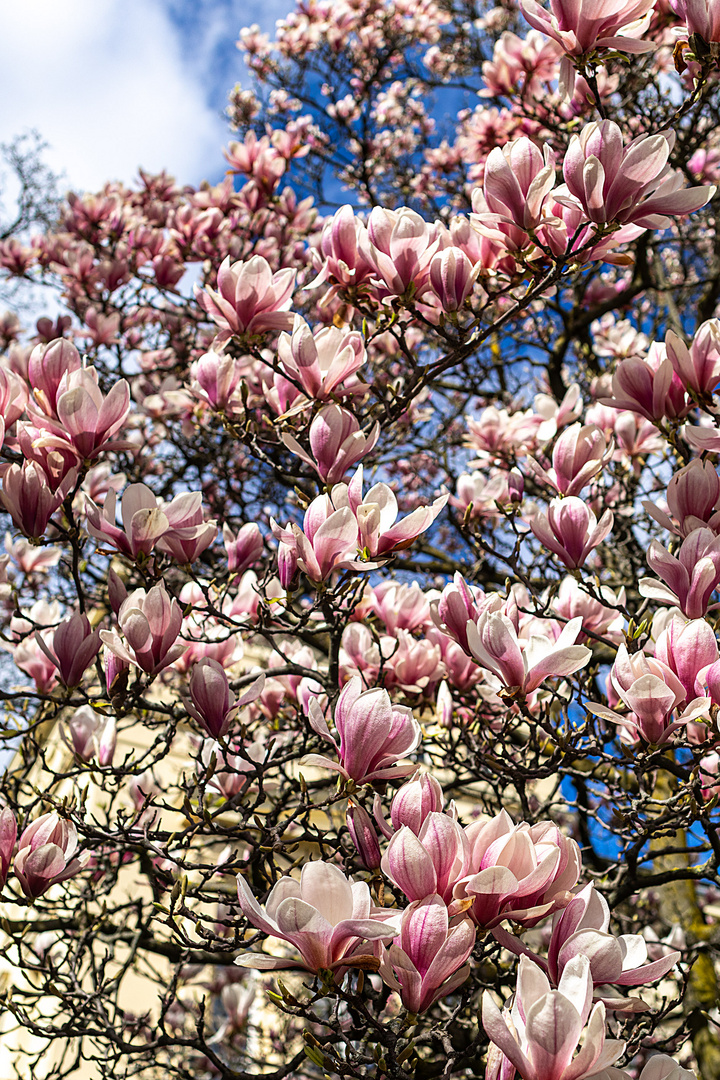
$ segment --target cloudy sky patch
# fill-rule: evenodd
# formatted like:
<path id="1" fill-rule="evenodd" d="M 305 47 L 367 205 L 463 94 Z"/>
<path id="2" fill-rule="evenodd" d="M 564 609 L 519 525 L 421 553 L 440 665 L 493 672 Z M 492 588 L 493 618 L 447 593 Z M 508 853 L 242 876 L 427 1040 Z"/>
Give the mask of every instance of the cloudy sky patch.
<path id="1" fill-rule="evenodd" d="M 0 143 L 35 128 L 49 145 L 46 159 L 53 169 L 66 175 L 64 186 L 93 191 L 111 178 L 131 183 L 140 166 L 152 172 L 165 168 L 181 182 L 196 183 L 206 176 L 217 181 L 224 171 L 221 149 L 229 134 L 222 115 L 228 90 L 244 77 L 243 63 L 235 45 L 241 27 L 257 21 L 268 32 L 292 5 L 292 0 L 267 0 L 263 3 L 238 0 L 20 0 L 0 6 L 0 99 L 5 103 L 0 115 Z"/>

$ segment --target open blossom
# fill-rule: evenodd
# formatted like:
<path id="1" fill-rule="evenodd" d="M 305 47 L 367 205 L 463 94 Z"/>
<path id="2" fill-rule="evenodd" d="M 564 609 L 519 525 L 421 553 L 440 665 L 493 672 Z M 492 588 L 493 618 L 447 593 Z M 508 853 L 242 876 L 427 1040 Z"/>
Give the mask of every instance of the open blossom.
<path id="1" fill-rule="evenodd" d="M 37 416 L 45 432 L 37 442 L 37 446 L 52 449 L 73 451 L 79 459 L 90 460 L 103 450 L 123 448 L 128 444 L 113 439 L 124 424 L 130 409 L 130 390 L 126 379 L 119 379 L 106 396 L 100 389 L 98 375 L 93 366 L 70 371 L 63 375 L 58 386 L 56 404 L 57 421 Z"/>
<path id="2" fill-rule="evenodd" d="M 478 663 L 496 675 L 507 689 L 527 694 L 538 688 L 545 679 L 570 675 L 586 665 L 591 657 L 591 650 L 585 646 L 575 644 L 582 628 L 582 619 L 577 617 L 566 624 L 557 639 L 533 634 L 521 649 L 516 629 L 511 620 L 500 611 L 482 611 L 476 624 L 469 620 L 466 627 L 469 651 Z"/>
<path id="3" fill-rule="evenodd" d="M 582 0 L 550 0 L 550 10 L 543 8 L 534 0 L 521 0 L 522 11 L 530 25 L 559 43 L 566 55 L 581 57 L 597 49 L 607 48 L 630 53 L 640 53 L 653 49 L 653 43 L 639 40 L 639 35 L 643 33 L 648 21 L 643 18 L 653 6 L 652 0 L 625 0 L 609 5 L 605 3 L 588 4 Z"/>
<path id="4" fill-rule="evenodd" d="M 105 766 L 112 764 L 116 746 L 117 734 L 116 723 L 114 715 L 100 716 L 88 704 L 76 710 L 68 722 L 66 728 L 61 729 L 62 737 L 80 761 L 91 762 L 96 756 L 99 766 Z"/>
<path id="5" fill-rule="evenodd" d="M 439 894 L 432 894 L 409 905 L 403 913 L 398 936 L 389 947 L 380 942 L 380 964 L 379 973 L 387 985 L 398 992 L 406 1009 L 415 1015 L 428 1008 L 441 997 L 453 992 L 469 976 L 470 968 L 466 963 L 474 946 L 476 931 L 474 924 L 466 918 L 451 922 L 446 905 Z"/>
<path id="6" fill-rule="evenodd" d="M 374 264 L 382 283 L 379 289 L 379 296 L 403 296 L 409 292 L 416 297 L 421 296 L 429 287 L 430 264 L 440 243 L 436 227 L 430 224 L 414 211 L 406 207 L 393 210 L 375 206 L 369 215 L 367 227 L 369 242 L 366 255 Z"/>
<path id="7" fill-rule="evenodd" d="M 480 819 L 464 829 L 468 845 L 467 869 L 461 881 L 456 884 L 453 895 L 457 899 L 472 899 L 471 915 L 480 926 L 490 928 L 507 918 L 526 926 L 533 926 L 545 916 L 564 907 L 570 901 L 581 870 L 581 856 L 576 842 L 564 836 L 554 823 L 546 821 L 531 826 L 524 822 L 515 824 L 503 809 L 496 817 Z"/>
<path id="8" fill-rule="evenodd" d="M 483 992 L 482 1021 L 486 1032 L 499 1052 L 500 1060 L 488 1065 L 487 1078 L 506 1074 L 505 1069 L 513 1066 L 524 1080 L 579 1080 L 612 1066 L 624 1051 L 625 1043 L 605 1038 L 605 1007 L 600 1001 L 593 1006 L 593 989 L 589 958 L 578 955 L 565 967 L 557 989 L 552 989 L 544 971 L 523 955 L 518 966 L 517 986 L 513 1008 L 500 1012 L 489 991 Z"/>
<path id="9" fill-rule="evenodd" d="M 102 640 L 109 650 L 123 662 L 137 666 L 150 675 L 155 675 L 178 659 L 185 652 L 185 645 L 176 642 L 182 625 L 182 612 L 178 603 L 167 594 L 164 584 L 154 586 L 148 591 L 137 589 L 124 600 L 118 612 L 118 623 L 128 645 L 126 645 L 115 630 L 99 632 Z"/>
<path id="10" fill-rule="evenodd" d="M 310 425 L 309 440 L 312 457 L 307 453 L 293 436 L 285 433 L 282 437 L 285 445 L 315 470 L 324 482 L 331 485 L 340 482 L 348 471 L 371 452 L 377 442 L 380 432 L 379 423 L 375 422 L 367 436 L 360 429 L 360 424 L 354 415 L 335 403 L 322 408 Z"/>
<path id="11" fill-rule="evenodd" d="M 638 136 L 624 147 L 621 129 L 613 121 L 604 120 L 586 125 L 579 134 L 572 136 L 563 163 L 563 173 L 570 194 L 577 199 L 590 221 L 598 223 L 632 223 L 650 229 L 669 228 L 670 216 L 687 214 L 705 205 L 714 193 L 715 187 L 682 188 L 682 173 L 671 170 L 667 162 L 675 141 L 674 132 Z"/>
<path id="12" fill-rule="evenodd" d="M 362 336 L 358 331 L 343 332 L 335 326 L 323 327 L 313 333 L 307 323 L 296 314 L 291 336 L 283 332 L 278 341 L 278 356 L 286 375 L 299 383 L 308 397 L 320 401 L 327 401 L 332 395 L 341 396 L 354 393 L 363 386 L 356 377 L 356 373 L 366 360 L 366 352 Z"/>
<path id="13" fill-rule="evenodd" d="M 392 489 L 384 483 L 375 484 L 363 498 L 362 489 L 363 468 L 361 464 L 349 484 L 334 484 L 331 495 L 323 494 L 312 501 L 305 512 L 302 531 L 295 523 L 289 523 L 284 530 L 271 519 L 273 535 L 280 541 L 279 561 L 282 556 L 291 581 L 295 566 L 299 566 L 312 581 L 323 581 L 336 569 L 372 570 L 376 568 L 375 558 L 408 547 L 416 537 L 428 529 L 446 503 L 449 495 L 442 495 L 429 506 L 420 506 L 397 523 L 398 504 Z"/>
<path id="14" fill-rule="evenodd" d="M 590 632 L 618 642 L 622 639 L 624 619 L 621 609 L 625 606 L 626 598 L 624 587 L 616 593 L 606 585 L 595 588 L 592 597 L 574 577 L 568 576 L 563 579 L 552 609 L 565 620 L 569 621 L 577 617 L 582 619 L 583 633 Z"/>
<path id="15" fill-rule="evenodd" d="M 717 663 L 719 658 L 717 641 L 714 630 L 705 619 L 687 620 L 676 613 L 656 640 L 655 660 L 661 662 L 671 669 L 678 678 L 685 691 L 685 699 L 689 702 L 704 692 L 705 678 L 709 668 Z"/>
<path id="16" fill-rule="evenodd" d="M 669 0 L 670 6 L 678 17 L 685 20 L 688 34 L 690 36 L 697 34 L 705 43 L 720 42 L 720 7 L 715 0 Z"/>
<path id="17" fill-rule="evenodd" d="M 89 498 L 86 505 L 88 531 L 99 540 L 110 543 L 119 551 L 134 558 L 140 555 L 149 555 L 155 547 L 166 552 L 181 562 L 192 562 L 214 539 L 217 533 L 216 522 L 205 522 L 201 508 L 202 496 L 200 492 L 182 493 L 168 503 L 160 503 L 150 488 L 143 484 L 133 484 L 126 489 L 121 500 L 122 529 L 115 524 L 116 494 L 112 489 L 108 492 L 101 512 Z"/>
<path id="18" fill-rule="evenodd" d="M 235 962 L 241 966 L 270 970 L 301 968 L 315 973 L 347 967 L 360 942 L 394 937 L 398 929 L 392 924 L 372 917 L 370 892 L 365 882 L 350 883 L 340 869 L 332 864 L 318 861 L 304 863 L 299 881 L 290 877 L 282 877 L 271 890 L 263 908 L 258 904 L 243 876 L 237 875 L 238 898 L 243 912 L 251 925 L 273 937 L 288 941 L 300 954 L 301 960 L 287 959 L 262 953 L 244 952 Z"/>
<path id="19" fill-rule="evenodd" d="M 206 286 L 204 290 L 196 289 L 196 296 L 199 303 L 221 329 L 219 339 L 224 341 L 235 334 L 255 335 L 268 331 L 290 330 L 294 316 L 290 311 L 296 271 L 288 268 L 273 273 L 267 260 L 259 255 L 255 255 L 245 262 L 231 262 L 230 255 L 224 259 L 218 271 L 217 279 L 218 291 Z"/>
<path id="20" fill-rule="evenodd" d="M 693 406 L 688 401 L 684 386 L 665 353 L 665 347 L 655 342 L 644 359 L 635 357 L 624 360 L 619 364 L 612 378 L 612 396 L 600 399 L 602 404 L 609 405 L 618 410 L 628 410 L 639 414 L 654 422 L 667 418 L 684 417 Z M 616 425 L 616 432 L 620 446 L 625 445 Z"/>
<path id="21" fill-rule="evenodd" d="M 63 338 L 57 338 L 47 343 L 38 344 L 32 351 L 28 363 L 28 379 L 33 392 L 33 405 L 50 417 L 57 417 L 56 407 L 59 388 L 64 376 L 81 368 L 82 360 L 79 352 L 73 343 Z"/>
<path id="22" fill-rule="evenodd" d="M 529 461 L 537 475 L 564 496 L 578 496 L 584 487 L 599 473 L 612 456 L 613 444 L 608 445 L 605 436 L 600 428 L 595 425 L 575 423 L 565 429 L 556 440 L 552 455 L 552 469 L 544 470 L 531 459 Z"/>
<path id="23" fill-rule="evenodd" d="M 463 649 L 467 654 L 471 655 L 467 634 L 467 625 L 469 620 L 476 624 L 486 604 L 486 597 L 478 587 L 469 586 L 461 574 L 456 572 L 451 583 L 446 585 L 439 599 L 431 605 L 431 614 L 436 626 L 444 633 L 452 637 Z"/>
<path id="24" fill-rule="evenodd" d="M 686 698 L 686 689 L 672 670 L 660 660 L 647 657 L 642 653 L 629 654 L 624 643 L 619 648 L 610 676 L 611 686 L 630 712 L 628 716 L 624 716 L 598 703 L 587 703 L 588 711 L 620 726 L 622 730 L 621 739 L 632 744 L 641 738 L 651 745 L 664 745 L 679 728 L 707 712 L 710 706 L 710 699 L 702 696 L 694 697 L 676 720 L 671 719 L 674 711 Z"/>
<path id="25" fill-rule="evenodd" d="M 559 557 L 566 567 L 573 569 L 583 566 L 592 550 L 605 540 L 613 526 L 614 518 L 611 510 L 606 510 L 598 523 L 594 514 L 583 500 L 575 496 L 551 500 L 546 514 L 537 513 L 530 522 L 532 531 L 545 547 Z"/>
<path id="26" fill-rule="evenodd" d="M 546 143 L 543 153 L 528 137 L 521 137 L 501 148 L 496 146 L 487 157 L 483 190 L 488 209 L 502 221 L 518 227 L 509 233 L 508 238 L 513 246 L 522 247 L 527 243 L 527 230 L 536 228 L 540 223 L 546 198 L 554 186 L 556 177 L 555 155 Z"/>
<path id="27" fill-rule="evenodd" d="M 347 496 L 340 492 L 339 497 L 347 497 L 358 523 L 358 546 L 372 558 L 407 548 L 422 533 L 428 529 L 448 501 L 449 495 L 440 495 L 430 506 L 420 506 L 397 523 L 398 505 L 394 491 L 385 483 L 376 483 L 363 497 L 362 492 L 362 466 L 360 466 L 347 489 Z"/>
<path id="28" fill-rule="evenodd" d="M 667 355 L 676 373 L 686 387 L 702 397 L 710 396 L 720 383 L 720 319 L 711 319 L 704 322 L 698 329 L 689 348 L 673 330 L 668 330 L 665 339 Z M 720 5 L 716 5 L 718 13 L 718 18 L 720 23 Z"/>
<path id="29" fill-rule="evenodd" d="M 567 964 L 578 956 L 585 955 L 589 958 L 594 1000 L 602 1000 L 607 1007 L 617 1011 L 637 1011 L 645 1005 L 639 998 L 624 998 L 611 989 L 616 986 L 639 986 L 655 982 L 670 971 L 682 954 L 674 950 L 652 963 L 647 963 L 647 943 L 640 934 L 624 934 L 617 937 L 609 933 L 610 911 L 607 902 L 591 883 L 575 894 L 566 907 L 553 915 L 552 930 L 546 959 L 529 950 L 521 940 L 501 927 L 494 927 L 493 934 L 503 946 L 521 955 L 526 955 L 547 974 L 553 986 L 558 987 Z"/>
<path id="30" fill-rule="evenodd" d="M 367 603 L 369 609 L 382 620 L 389 634 L 393 634 L 398 629 L 414 630 L 427 624 L 430 617 L 430 605 L 427 597 L 419 584 L 414 581 L 410 584 L 402 583 L 388 579 L 366 589 L 363 604 Z"/>
<path id="31" fill-rule="evenodd" d="M 339 738 L 339 745 L 330 733 L 322 711 L 317 701 L 310 701 L 309 717 L 312 728 L 336 749 L 339 761 L 313 754 L 302 758 L 305 765 L 317 765 L 338 771 L 347 780 L 355 780 L 357 784 L 407 775 L 415 770 L 415 765 L 409 762 L 397 763 L 417 749 L 422 737 L 420 726 L 408 707 L 393 704 L 386 690 L 380 688 L 364 690 L 361 678 L 355 675 L 343 688 L 335 708 L 334 719 Z"/>
<path id="32" fill-rule="evenodd" d="M 706 613 L 713 593 L 720 582 L 720 539 L 710 528 L 696 528 L 684 539 L 676 555 L 669 552 L 656 539 L 651 542 L 647 556 L 648 564 L 662 580 L 663 584 L 652 578 L 642 578 L 639 583 L 639 590 L 642 595 L 679 608 L 690 619 L 702 618 Z"/>
<path id="33" fill-rule="evenodd" d="M 78 844 L 77 831 L 73 823 L 53 812 L 41 816 L 26 827 L 19 839 L 13 867 L 24 893 L 31 900 L 43 895 L 52 885 L 66 880 L 80 871 L 87 861 L 88 856 L 74 857 Z"/>
<path id="34" fill-rule="evenodd" d="M 348 504 L 336 509 L 326 493 L 313 500 L 305 512 L 302 530 L 294 523 L 289 523 L 284 530 L 271 518 L 270 523 L 274 535 L 279 542 L 278 559 L 278 569 L 283 587 L 289 587 L 298 566 L 312 581 L 318 582 L 326 580 L 334 570 L 354 566 L 357 555 L 357 542 L 358 528 L 355 516 Z"/>

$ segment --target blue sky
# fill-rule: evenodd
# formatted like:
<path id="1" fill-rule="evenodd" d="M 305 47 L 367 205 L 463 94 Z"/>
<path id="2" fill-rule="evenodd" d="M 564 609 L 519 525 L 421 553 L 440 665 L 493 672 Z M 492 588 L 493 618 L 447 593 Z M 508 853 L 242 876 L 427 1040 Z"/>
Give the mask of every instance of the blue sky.
<path id="1" fill-rule="evenodd" d="M 272 34 L 276 22 L 294 6 L 293 0 L 16 0 L 0 7 L 0 143 L 34 127 L 48 143 L 47 162 L 66 176 L 64 187 L 95 190 L 108 178 L 131 182 L 139 166 L 156 171 L 166 167 L 180 182 L 195 183 L 207 176 L 216 180 L 224 172 L 221 149 L 229 134 L 222 115 L 229 89 L 246 75 L 236 44 L 241 27 L 255 23 Z"/>

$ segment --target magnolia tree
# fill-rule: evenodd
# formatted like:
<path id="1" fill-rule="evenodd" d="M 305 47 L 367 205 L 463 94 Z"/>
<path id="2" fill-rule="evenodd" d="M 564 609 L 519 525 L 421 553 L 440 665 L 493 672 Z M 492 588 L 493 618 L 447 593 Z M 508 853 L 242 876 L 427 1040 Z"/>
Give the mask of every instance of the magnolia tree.
<path id="1" fill-rule="evenodd" d="M 0 241 L 3 274 L 53 288 L 66 313 L 28 325 L 9 313 L 1 319 L 2 502 L 8 528 L 0 588 L 5 671 L 0 856 L 4 1044 L 20 1077 L 362 1078 L 584 1080 L 720 1078 L 719 996 L 715 962 L 720 914 L 720 652 L 716 634 L 720 588 L 720 252 L 714 181 L 720 173 L 720 4 L 715 0 L 506 0 L 306 0 L 270 40 L 252 28 L 240 40 L 255 87 L 232 92 L 225 181 L 183 189 L 164 173 L 69 199 L 53 229 Z"/>

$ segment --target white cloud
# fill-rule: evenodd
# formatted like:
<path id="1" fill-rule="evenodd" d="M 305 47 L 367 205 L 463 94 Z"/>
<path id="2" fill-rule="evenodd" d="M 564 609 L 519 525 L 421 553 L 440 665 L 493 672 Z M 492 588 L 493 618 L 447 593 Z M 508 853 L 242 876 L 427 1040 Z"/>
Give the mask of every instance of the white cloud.
<path id="1" fill-rule="evenodd" d="M 50 146 L 46 159 L 54 169 L 64 171 L 69 185 L 81 189 L 98 189 L 108 178 L 131 182 L 139 166 L 155 172 L 165 167 L 182 182 L 198 182 L 203 176 L 215 174 L 222 168 L 221 148 L 228 135 L 220 111 L 208 104 L 201 72 L 183 56 L 183 44 L 178 31 L 159 0 L 18 0 L 0 5 L 0 98 L 6 104 L 0 116 L 0 142 L 35 127 Z"/>

